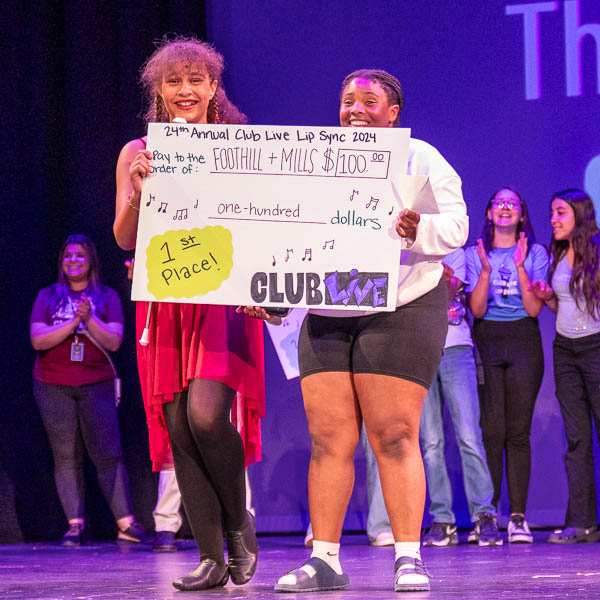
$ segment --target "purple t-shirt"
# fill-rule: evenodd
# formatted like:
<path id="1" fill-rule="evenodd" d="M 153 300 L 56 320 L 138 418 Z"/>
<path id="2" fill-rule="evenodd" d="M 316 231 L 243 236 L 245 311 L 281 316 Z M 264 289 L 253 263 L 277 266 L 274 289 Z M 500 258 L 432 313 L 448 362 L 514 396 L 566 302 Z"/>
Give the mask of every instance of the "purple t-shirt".
<path id="1" fill-rule="evenodd" d="M 86 335 L 78 334 L 78 342 L 83 343 L 83 361 L 71 361 L 71 350 L 76 336 L 71 335 L 54 347 L 37 353 L 33 374 L 34 379 L 47 383 L 76 386 L 91 384 L 112 379 L 114 375 L 113 370 L 105 355 Z M 57 285 L 52 285 L 39 291 L 32 310 L 31 323 L 37 322 L 53 325 L 60 324 L 73 318 L 82 293 L 71 291 L 67 302 L 59 307 L 49 305 Z M 92 312 L 97 318 L 106 323 L 123 323 L 123 312 L 117 292 L 103 285 L 97 303 L 90 298 Z"/>

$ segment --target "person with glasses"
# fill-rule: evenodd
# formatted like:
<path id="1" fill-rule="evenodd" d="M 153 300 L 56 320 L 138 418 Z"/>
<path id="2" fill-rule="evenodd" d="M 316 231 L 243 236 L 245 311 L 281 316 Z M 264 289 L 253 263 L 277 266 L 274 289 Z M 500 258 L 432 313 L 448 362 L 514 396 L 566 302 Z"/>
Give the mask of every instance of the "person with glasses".
<path id="1" fill-rule="evenodd" d="M 530 288 L 531 281 L 545 279 L 548 269 L 548 257 L 545 248 L 536 242 L 525 202 L 513 188 L 503 187 L 493 194 L 486 207 L 484 226 L 476 245 L 466 249 L 467 267 L 466 291 L 469 299 L 469 307 L 474 317 L 473 336 L 481 357 L 485 379 L 481 397 L 481 427 L 488 464 L 494 487 L 493 505 L 497 508 L 503 476 L 503 465 L 506 460 L 506 474 L 511 517 L 508 526 L 508 543 L 531 543 L 533 539 L 525 517 L 531 464 L 530 432 L 535 402 L 542 382 L 544 363 L 540 332 L 537 317 L 544 303 Z"/>

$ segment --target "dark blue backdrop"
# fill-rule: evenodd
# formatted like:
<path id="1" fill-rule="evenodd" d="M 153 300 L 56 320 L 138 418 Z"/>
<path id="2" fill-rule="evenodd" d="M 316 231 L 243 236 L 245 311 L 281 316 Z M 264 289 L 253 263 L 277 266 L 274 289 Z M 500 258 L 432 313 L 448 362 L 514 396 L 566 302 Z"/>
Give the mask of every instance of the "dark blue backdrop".
<path id="1" fill-rule="evenodd" d="M 529 205 L 538 240 L 549 242 L 548 204 L 551 194 L 567 187 L 583 187 L 586 170 L 589 191 L 600 197 L 600 4 L 595 0 L 540 2 L 465 0 L 461 2 L 315 2 L 253 1 L 215 0 L 207 4 L 209 38 L 227 56 L 227 87 L 255 124 L 336 125 L 340 82 L 347 73 L 361 67 L 380 67 L 397 75 L 404 87 L 406 105 L 401 124 L 412 128 L 413 136 L 434 144 L 460 173 L 471 220 L 471 243 L 479 235 L 486 201 L 502 184 L 516 186 Z M 297 380 L 286 383 L 271 353 L 272 367 L 268 374 L 268 416 L 264 426 L 264 460 L 251 469 L 261 529 L 298 529 L 306 510 L 306 470 L 308 458 L 308 442 Z M 546 373 L 534 416 L 532 443 L 532 471 L 528 517 L 533 525 L 562 524 L 567 497 L 563 463 L 565 444 L 562 422 L 554 395 L 551 354 L 555 318 L 545 309 L 541 317 L 546 358 Z M 457 498 L 459 525 L 470 522 L 462 489 L 459 456 L 455 444 L 448 445 L 449 466 Z M 345 526 L 352 528 L 364 527 L 365 489 L 359 463 L 357 486 Z M 566 88 L 579 80 L 582 86 L 577 96 Z M 577 60 L 566 63 L 569 48 Z M 525 43 L 535 51 L 525 58 Z M 578 46 L 571 40 L 581 36 Z"/>

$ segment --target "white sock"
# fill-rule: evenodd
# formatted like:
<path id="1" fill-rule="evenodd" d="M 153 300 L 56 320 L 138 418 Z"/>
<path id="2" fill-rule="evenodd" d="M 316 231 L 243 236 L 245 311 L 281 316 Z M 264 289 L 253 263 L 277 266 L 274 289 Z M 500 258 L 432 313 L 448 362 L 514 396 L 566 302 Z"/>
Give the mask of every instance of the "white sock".
<path id="1" fill-rule="evenodd" d="M 408 557 L 421 560 L 420 547 L 420 542 L 395 542 L 394 546 L 395 548 L 395 560 L 397 560 L 401 557 Z M 415 584 L 427 583 L 430 579 L 426 576 L 415 573 L 400 575 L 397 581 L 398 583 Z M 409 564 L 405 565 L 412 567 L 415 565 Z M 405 566 L 401 564 L 400 567 Z"/>
<path id="2" fill-rule="evenodd" d="M 329 565 L 336 573 L 340 575 L 343 573 L 339 559 L 340 545 L 339 543 L 331 543 L 317 540 L 313 540 L 313 548 L 311 557 L 318 557 Z"/>
<path id="3" fill-rule="evenodd" d="M 420 542 L 395 542 L 394 546 L 395 550 L 395 560 L 403 556 L 417 559 L 421 559 L 420 548 Z"/>
<path id="4" fill-rule="evenodd" d="M 310 558 L 317 557 L 325 562 L 338 574 L 343 574 L 339 560 L 339 556 L 340 544 L 326 542 L 313 540 L 313 550 Z M 292 574 L 287 574 L 279 579 L 277 583 L 284 585 L 295 585 L 297 582 L 296 576 Z M 315 575 L 315 571 L 313 567 L 309 565 L 305 565 L 300 568 L 311 577 Z"/>

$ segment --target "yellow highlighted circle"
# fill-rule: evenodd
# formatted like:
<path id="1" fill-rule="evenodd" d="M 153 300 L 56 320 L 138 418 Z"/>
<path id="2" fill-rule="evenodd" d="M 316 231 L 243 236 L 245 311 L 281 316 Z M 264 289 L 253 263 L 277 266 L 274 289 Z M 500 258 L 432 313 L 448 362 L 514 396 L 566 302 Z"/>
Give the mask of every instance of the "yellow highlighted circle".
<path id="1" fill-rule="evenodd" d="M 148 291 L 159 300 L 169 297 L 178 298 L 200 296 L 217 289 L 229 277 L 233 264 L 233 248 L 231 231 L 221 226 L 207 226 L 188 230 L 182 229 L 175 231 L 169 231 L 153 237 L 146 250 L 146 266 L 148 277 Z"/>

